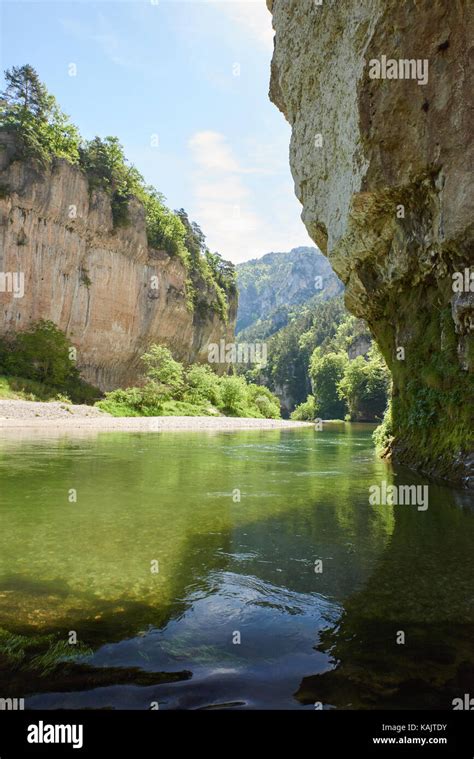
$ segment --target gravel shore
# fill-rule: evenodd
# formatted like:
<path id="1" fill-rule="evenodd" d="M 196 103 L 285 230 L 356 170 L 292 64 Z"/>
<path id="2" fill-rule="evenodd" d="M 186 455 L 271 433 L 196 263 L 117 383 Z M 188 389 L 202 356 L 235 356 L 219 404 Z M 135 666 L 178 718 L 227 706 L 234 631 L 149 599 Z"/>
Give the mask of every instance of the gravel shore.
<path id="1" fill-rule="evenodd" d="M 48 403 L 16 400 L 0 400 L 0 430 L 55 430 L 66 431 L 70 430 L 107 431 L 132 431 L 149 432 L 186 430 L 191 431 L 209 430 L 226 431 L 253 429 L 259 430 L 307 427 L 310 423 L 281 420 L 225 417 L 183 417 L 179 416 L 167 417 L 113 417 L 94 407 L 53 402 Z"/>

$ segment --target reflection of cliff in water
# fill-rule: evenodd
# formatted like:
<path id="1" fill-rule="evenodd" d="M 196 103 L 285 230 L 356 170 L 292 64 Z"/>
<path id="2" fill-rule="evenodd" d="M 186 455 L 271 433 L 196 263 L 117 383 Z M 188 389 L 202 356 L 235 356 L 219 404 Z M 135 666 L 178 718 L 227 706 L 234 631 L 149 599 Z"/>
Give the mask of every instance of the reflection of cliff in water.
<path id="1" fill-rule="evenodd" d="M 474 691 L 474 518 L 470 496 L 431 485 L 429 519 L 412 507 L 396 507 L 393 534 L 364 589 L 350 597 L 344 605 L 345 611 L 337 624 L 321 632 L 316 649 L 331 655 L 336 668 L 321 674 L 304 677 L 295 696 L 303 704 L 319 702 L 338 708 L 452 709 L 452 699 Z M 405 644 L 396 643 L 400 632 L 405 632 Z"/>

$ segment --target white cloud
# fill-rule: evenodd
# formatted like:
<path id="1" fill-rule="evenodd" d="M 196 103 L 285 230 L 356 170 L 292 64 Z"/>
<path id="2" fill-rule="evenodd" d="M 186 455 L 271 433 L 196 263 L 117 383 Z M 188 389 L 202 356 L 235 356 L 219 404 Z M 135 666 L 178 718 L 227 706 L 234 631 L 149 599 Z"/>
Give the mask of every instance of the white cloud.
<path id="1" fill-rule="evenodd" d="M 200 168 L 210 171 L 216 171 L 239 172 L 239 165 L 233 156 L 230 148 L 226 143 L 224 136 L 218 132 L 210 131 L 203 131 L 195 134 L 189 141 L 189 145 L 193 153 L 194 159 Z"/>
<path id="2" fill-rule="evenodd" d="M 209 236 L 208 243 L 212 249 L 217 250 L 225 257 L 237 262 L 249 257 L 247 251 L 262 247 L 265 251 L 265 221 L 253 210 L 251 192 L 244 182 L 243 177 L 248 171 L 240 165 L 223 135 L 212 130 L 195 133 L 188 142 L 196 169 L 193 175 L 194 204 L 192 212 Z"/>
<path id="3" fill-rule="evenodd" d="M 236 263 L 260 256 L 272 250 L 287 250 L 301 244 L 311 244 L 299 218 L 298 205 L 287 180 L 267 168 L 250 168 L 242 166 L 223 134 L 213 131 L 203 131 L 193 135 L 188 143 L 195 169 L 192 175 L 193 189 L 193 202 L 190 210 L 192 218 L 197 219 L 208 237 L 209 247 Z M 253 182 L 265 173 L 273 173 L 277 182 L 269 189 L 266 181 L 265 198 L 250 186 L 250 178 Z"/>
<path id="4" fill-rule="evenodd" d="M 227 14 L 231 21 L 241 26 L 256 40 L 267 50 L 271 52 L 273 49 L 273 41 L 274 33 L 272 27 L 271 15 L 267 9 L 265 0 L 211 0 L 214 4 Z"/>

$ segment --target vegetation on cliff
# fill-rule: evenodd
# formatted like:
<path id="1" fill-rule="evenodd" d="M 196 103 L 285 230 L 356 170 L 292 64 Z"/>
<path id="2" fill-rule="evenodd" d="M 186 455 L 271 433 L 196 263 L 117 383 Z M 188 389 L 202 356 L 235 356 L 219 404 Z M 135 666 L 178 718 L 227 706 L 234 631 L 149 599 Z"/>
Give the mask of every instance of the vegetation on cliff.
<path id="1" fill-rule="evenodd" d="M 326 300 L 342 292 L 342 284 L 333 272 L 327 260 L 316 247 L 299 247 L 287 252 L 273 252 L 236 266 L 239 295 L 239 304 L 236 328 L 238 339 L 242 341 L 249 341 L 267 338 L 283 327 L 301 312 L 301 308 L 314 299 Z"/>
<path id="2" fill-rule="evenodd" d="M 304 403 L 298 406 L 292 414 L 292 419 L 337 418 L 345 418 L 350 421 L 381 420 L 387 406 L 390 383 L 389 371 L 380 352 L 375 344 L 371 344 L 366 331 L 365 335 L 369 340 L 370 348 L 362 354 L 351 357 L 351 348 L 361 336 L 366 328 L 362 322 L 354 317 L 346 315 L 340 323 L 333 338 L 314 348 L 309 363 L 309 374 L 313 392 Z"/>
<path id="3" fill-rule="evenodd" d="M 189 305 L 201 315 L 208 308 L 215 310 L 225 322 L 229 314 L 229 300 L 236 294 L 236 276 L 234 266 L 216 253 L 211 253 L 206 246 L 205 237 L 198 225 L 190 221 L 184 209 L 175 212 L 166 207 L 164 196 L 152 186 L 148 185 L 136 167 L 128 162 L 118 138 L 113 136 L 95 137 L 91 140 L 83 140 L 77 128 L 61 110 L 54 96 L 50 94 L 33 67 L 26 65 L 19 67 L 13 67 L 5 72 L 6 86 L 0 100 L 0 144 L 2 132 L 14 136 L 17 160 L 30 161 L 40 171 L 58 159 L 63 159 L 80 168 L 87 176 L 90 192 L 101 190 L 110 196 L 114 227 L 129 225 L 129 202 L 136 197 L 144 206 L 149 248 L 165 250 L 169 255 L 179 257 L 187 272 L 187 293 Z M 213 297 L 201 296 L 203 290 L 209 290 Z"/>
<path id="4" fill-rule="evenodd" d="M 389 384 L 389 374 L 385 362 L 377 348 L 373 345 L 367 326 L 364 321 L 349 315 L 345 310 L 342 295 L 326 301 L 314 298 L 301 305 L 296 313 L 289 312 L 289 323 L 270 337 L 267 341 L 267 366 L 241 370 L 248 380 L 255 380 L 264 384 L 281 399 L 287 413 L 292 411 L 292 418 L 299 420 L 311 420 L 317 418 L 347 418 L 355 421 L 363 419 L 373 421 L 382 419 L 386 407 Z"/>

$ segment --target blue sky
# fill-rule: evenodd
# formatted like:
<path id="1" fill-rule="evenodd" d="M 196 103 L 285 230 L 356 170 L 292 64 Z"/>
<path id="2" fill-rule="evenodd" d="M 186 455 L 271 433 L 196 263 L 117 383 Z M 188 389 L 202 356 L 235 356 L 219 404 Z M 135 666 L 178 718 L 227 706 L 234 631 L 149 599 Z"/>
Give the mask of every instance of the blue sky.
<path id="1" fill-rule="evenodd" d="M 274 250 L 284 250 L 311 243 L 300 219 L 301 208 L 293 193 L 293 183 L 288 164 L 289 128 L 280 112 L 268 100 L 269 69 L 273 42 L 270 15 L 263 0 L 82 0 L 47 2 L 43 0 L 2 0 L 1 69 L 30 62 L 85 137 L 118 135 L 128 156 L 149 182 L 165 194 L 170 208 L 184 207 L 207 235 L 209 247 L 237 263 Z"/>

